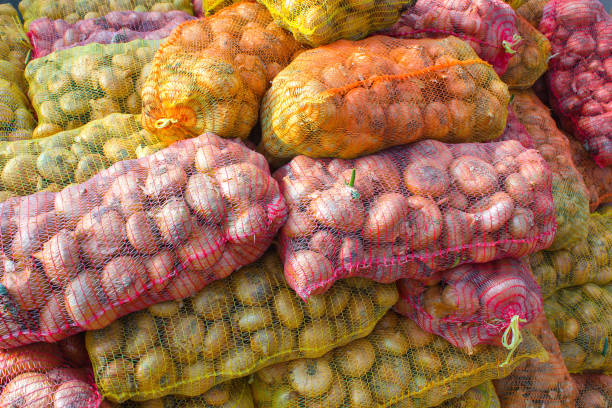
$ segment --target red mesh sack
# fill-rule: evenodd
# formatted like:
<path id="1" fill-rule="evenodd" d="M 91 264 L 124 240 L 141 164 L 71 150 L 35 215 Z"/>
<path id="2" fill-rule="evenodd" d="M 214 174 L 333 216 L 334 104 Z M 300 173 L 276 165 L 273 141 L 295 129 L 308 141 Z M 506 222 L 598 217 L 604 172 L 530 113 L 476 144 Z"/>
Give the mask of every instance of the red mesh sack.
<path id="1" fill-rule="evenodd" d="M 43 192 L 20 198 L 12 198 L 0 204 L 1 219 L 0 238 L 2 243 L 0 293 L 0 347 L 6 348 L 38 341 L 54 342 L 77 332 L 105 327 L 121 316 L 159 302 L 191 296 L 213 281 L 227 276 L 234 270 L 259 258 L 270 244 L 276 232 L 285 220 L 287 211 L 284 201 L 263 157 L 239 143 L 222 139 L 210 133 L 181 142 L 143 158 L 118 162 L 85 182 L 69 186 L 57 193 Z"/>
<path id="2" fill-rule="evenodd" d="M 538 339 L 549 355 L 549 360 L 544 362 L 533 359 L 521 364 L 507 377 L 493 381 L 498 396 L 502 407 L 507 408 L 543 407 L 550 408 L 575 408 L 575 404 L 577 393 L 576 387 L 563 361 L 557 340 L 551 330 L 544 314 L 540 314 L 537 318 L 527 325 L 526 329 Z"/>
<path id="3" fill-rule="evenodd" d="M 31 23 L 27 34 L 32 45 L 31 57 L 36 58 L 44 56 L 58 50 L 94 43 L 125 43 L 136 39 L 159 40 L 168 36 L 173 28 L 184 21 L 195 19 L 183 11 L 174 10 L 164 13 L 158 12 L 114 11 L 102 17 L 80 20 L 72 24 L 62 20 L 54 20 L 47 18 L 36 19 Z"/>
<path id="4" fill-rule="evenodd" d="M 588 190 L 589 198 L 590 210 L 595 211 L 600 204 L 612 201 L 612 167 L 598 167 L 591 159 L 581 143 L 574 138 L 568 137 L 572 154 L 573 160 L 583 179 Z"/>
<path id="5" fill-rule="evenodd" d="M 550 70 L 547 75 L 552 107 L 559 114 L 565 127 L 583 143 L 586 149 L 601 167 L 612 165 L 612 17 L 607 14 L 602 4 L 596 0 L 551 0 L 545 7 L 539 30 L 551 41 L 553 57 L 549 63 Z"/>
<path id="6" fill-rule="evenodd" d="M 511 342 L 513 336 L 520 336 L 517 332 L 507 333 L 503 331 L 510 329 L 520 329 L 520 325 L 531 322 L 542 310 L 542 303 L 538 285 L 532 275 L 529 264 L 515 259 L 504 259 L 488 263 L 464 265 L 442 272 L 439 278 L 433 278 L 426 284 L 412 279 L 402 279 L 397 284 L 400 294 L 400 299 L 394 308 L 398 312 L 414 320 L 421 328 L 444 338 L 452 344 L 465 350 L 471 355 L 474 351 L 474 347 L 480 344 L 491 344 L 500 345 L 504 342 Z M 512 320 L 517 320 L 517 326 L 510 328 Z"/>
<path id="7" fill-rule="evenodd" d="M 288 283 L 304 299 L 311 294 L 324 292 L 335 280 L 350 276 L 362 276 L 381 282 L 391 282 L 401 278 L 427 280 L 433 273 L 466 263 L 482 263 L 505 257 L 518 257 L 548 247 L 553 239 L 556 227 L 551 190 L 551 174 L 541 156 L 534 150 L 528 150 L 515 141 L 481 144 L 465 144 L 453 145 L 429 140 L 391 149 L 355 160 L 327 159 L 313 159 L 300 155 L 274 173 L 289 207 L 290 215 L 280 234 L 280 248 Z"/>
<path id="8" fill-rule="evenodd" d="M 597 374 L 584 374 L 580 375 L 571 375 L 578 389 L 579 394 L 576 404 L 576 408 L 607 408 L 612 406 L 612 376 Z"/>

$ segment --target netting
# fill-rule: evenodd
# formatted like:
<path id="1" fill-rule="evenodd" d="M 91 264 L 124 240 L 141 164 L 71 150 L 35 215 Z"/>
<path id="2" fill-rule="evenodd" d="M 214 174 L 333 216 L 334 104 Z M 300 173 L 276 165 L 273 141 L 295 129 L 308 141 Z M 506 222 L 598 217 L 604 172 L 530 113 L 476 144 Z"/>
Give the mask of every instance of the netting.
<path id="1" fill-rule="evenodd" d="M 143 87 L 143 126 L 166 141 L 188 138 L 209 131 L 223 137 L 246 138 L 258 119 L 260 100 L 275 75 L 287 64 L 300 47 L 290 34 L 274 23 L 270 14 L 262 5 L 252 2 L 242 2 L 225 8 L 210 17 L 184 23 L 177 27 L 155 55 L 152 69 Z"/>
<path id="2" fill-rule="evenodd" d="M 36 19 L 31 23 L 27 34 L 32 44 L 32 58 L 38 58 L 59 50 L 95 43 L 107 44 L 114 43 L 126 43 L 137 39 L 154 40 L 160 40 L 168 36 L 173 29 L 182 22 L 194 19 L 194 17 L 182 11 L 157 12 L 114 11 L 102 17 L 80 20 L 75 23 L 71 24 L 63 20 L 54 20 L 47 18 Z"/>
<path id="3" fill-rule="evenodd" d="M 583 145 L 576 139 L 568 137 L 573 160 L 582 176 L 589 193 L 590 210 L 594 212 L 601 203 L 612 202 L 612 167 L 600 167 L 596 165 L 585 150 Z"/>
<path id="4" fill-rule="evenodd" d="M 540 22 L 543 14 L 543 10 L 545 6 L 549 0 L 527 0 L 523 2 L 521 0 L 518 5 L 514 7 L 518 15 L 522 16 L 526 20 L 530 23 L 533 27 L 538 28 Z"/>
<path id="5" fill-rule="evenodd" d="M 589 283 L 582 286 L 561 289 L 544 301 L 544 310 L 552 330 L 559 342 L 561 353 L 569 373 L 580 373 L 586 370 L 595 370 L 608 374 L 612 374 L 612 354 L 610 350 L 610 344 L 612 340 L 612 285 L 600 286 L 593 283 Z"/>
<path id="6" fill-rule="evenodd" d="M 507 87 L 488 64 L 478 58 L 468 44 L 457 38 L 408 40 L 381 36 L 374 36 L 357 42 L 339 41 L 330 45 L 303 52 L 286 68 L 277 75 L 263 100 L 261 113 L 262 129 L 262 142 L 260 148 L 273 163 L 282 163 L 299 154 L 314 157 L 354 158 L 390 147 L 425 139 L 434 139 L 449 142 L 479 142 L 496 139 L 504 130 L 506 119 L 506 108 L 509 98 Z"/>
<path id="7" fill-rule="evenodd" d="M 530 260 L 534 274 L 541 288 L 542 296 L 547 299 L 556 291 L 561 288 L 581 285 L 592 282 L 602 286 L 612 282 L 612 215 L 604 215 L 593 213 L 586 221 L 587 236 L 583 240 L 575 242 L 570 248 L 556 251 L 544 251 L 530 255 Z"/>
<path id="8" fill-rule="evenodd" d="M 612 377 L 607 375 L 587 374 L 581 375 L 571 375 L 579 390 L 579 396 L 576 404 L 576 408 L 607 408 L 612 406 Z"/>
<path id="9" fill-rule="evenodd" d="M 362 276 L 382 282 L 391 282 L 401 278 L 427 280 L 433 273 L 467 263 L 482 263 L 501 258 L 522 256 L 548 247 L 553 239 L 556 227 L 551 190 L 551 173 L 541 156 L 534 150 L 526 149 L 516 141 L 455 145 L 430 140 L 391 149 L 355 160 L 317 159 L 299 156 L 274 173 L 289 207 L 289 218 L 279 237 L 287 282 L 303 298 L 325 291 L 335 280 L 350 276 Z"/>
<path id="10" fill-rule="evenodd" d="M 254 376 L 252 386 L 253 395 L 256 405 L 261 408 L 274 407 L 337 407 L 341 406 L 360 407 L 432 407 L 463 394 L 473 387 L 489 380 L 506 376 L 520 363 L 530 358 L 546 359 L 546 352 L 532 335 L 527 335 L 508 365 L 499 367 L 506 357 L 507 351 L 500 347 L 484 346 L 472 356 L 466 355 L 442 339 L 419 329 L 413 322 L 390 311 L 377 325 L 374 331 L 368 336 L 336 349 L 317 359 L 302 359 L 275 365 L 258 371 Z"/>
<path id="11" fill-rule="evenodd" d="M 116 163 L 84 183 L 69 186 L 58 193 L 42 192 L 22 198 L 11 198 L 0 205 L 2 215 L 1 236 L 4 251 L 2 260 L 3 274 L 0 289 L 0 298 L 4 307 L 0 312 L 0 347 L 6 348 L 38 341 L 55 341 L 80 331 L 99 329 L 128 313 L 143 309 L 154 303 L 191 296 L 213 281 L 225 277 L 239 267 L 252 262 L 264 253 L 287 214 L 285 203 L 263 157 L 236 142 L 222 139 L 212 134 L 205 134 L 200 137 L 177 143 L 150 156 Z"/>
<path id="12" fill-rule="evenodd" d="M 192 0 L 192 2 L 194 13 L 197 17 L 207 16 L 235 2 L 239 2 L 239 0 Z"/>
<path id="13" fill-rule="evenodd" d="M 24 25 L 27 31 L 32 21 L 41 18 L 48 18 L 53 20 L 62 19 L 69 23 L 75 23 L 79 20 L 101 17 L 113 11 L 133 11 L 144 12 L 148 11 L 163 12 L 168 12 L 172 10 L 180 10 L 192 15 L 193 9 L 190 0 L 110 0 L 106 1 L 88 0 L 20 0 L 19 7 L 24 19 Z"/>
<path id="14" fill-rule="evenodd" d="M 461 396 L 448 400 L 437 406 L 439 408 L 501 408 L 500 403 L 494 387 L 491 381 L 488 381 L 471 389 Z"/>
<path id="15" fill-rule="evenodd" d="M 48 137 L 24 141 L 0 142 L 0 180 L 1 184 L 0 202 L 14 196 L 22 196 L 42 191 L 56 192 L 73 183 L 83 183 L 102 170 L 119 161 L 144 157 L 166 146 L 141 127 L 136 115 L 115 113 L 93 121 L 76 129 L 59 132 Z"/>
<path id="16" fill-rule="evenodd" d="M 478 344 L 492 344 L 500 346 L 507 340 L 509 344 L 518 333 L 505 333 L 510 329 L 517 329 L 533 320 L 542 310 L 542 302 L 538 286 L 532 275 L 528 263 L 515 259 L 504 259 L 488 263 L 464 265 L 442 272 L 439 277 L 426 283 L 408 279 L 401 279 L 397 284 L 400 296 L 399 302 L 394 306 L 394 310 L 412 319 L 425 331 L 436 334 L 471 355 Z M 516 324 L 515 328 L 509 326 Z"/>
<path id="17" fill-rule="evenodd" d="M 85 46 L 61 50 L 32 61 L 26 67 L 25 76 L 29 84 L 29 95 L 38 117 L 38 125 L 34 131 L 33 138 L 48 136 L 61 131 L 77 128 L 93 120 L 102 118 L 112 113 L 140 113 L 142 105 L 140 94 L 143 82 L 151 68 L 151 61 L 160 41 L 146 40 L 136 40 L 128 43 L 108 44 L 91 43 Z"/>
<path id="18" fill-rule="evenodd" d="M 568 139 L 558 128 L 548 109 L 532 91 L 513 91 L 514 100 L 510 107 L 516 112 L 516 117 L 528 132 L 532 140 L 534 148 L 539 151 L 550 167 L 553 174 L 552 188 L 557 224 L 555 239 L 549 249 L 553 250 L 565 248 L 571 248 L 573 244 L 584 239 L 587 233 L 587 220 L 589 213 L 589 203 L 588 192 L 581 175 L 576 168 L 571 156 L 571 151 Z"/>
<path id="19" fill-rule="evenodd" d="M 171 394 L 193 396 L 200 395 L 216 384 L 248 375 L 262 368 L 277 363 L 306 357 L 316 358 L 333 349 L 370 334 L 377 322 L 399 298 L 394 284 L 384 285 L 356 278 L 338 282 L 328 293 L 315 297 L 304 303 L 288 287 L 283 277 L 281 260 L 275 253 L 270 252 L 260 260 L 239 270 L 226 279 L 208 286 L 196 295 L 179 302 L 170 302 L 154 305 L 145 311 L 127 316 L 104 329 L 87 333 L 87 345 L 101 393 L 110 400 L 149 399 Z"/>
<path id="20" fill-rule="evenodd" d="M 547 76 L 552 107 L 559 115 L 566 128 L 582 141 L 586 149 L 601 167 L 612 165 L 612 70 L 611 60 L 612 50 L 612 18 L 605 10 L 601 2 L 594 0 L 585 0 L 578 2 L 567 0 L 551 0 L 546 4 L 539 28 L 551 42 L 553 55 L 549 63 L 550 68 Z"/>
<path id="21" fill-rule="evenodd" d="M 507 377 L 494 381 L 495 389 L 504 408 L 525 408 L 529 407 L 560 408 L 574 408 L 577 394 L 576 387 L 567 370 L 563 361 L 557 340 L 551 330 L 544 314 L 541 314 L 525 328 L 539 340 L 549 355 L 549 359 L 546 363 L 531 359 L 521 364 Z"/>

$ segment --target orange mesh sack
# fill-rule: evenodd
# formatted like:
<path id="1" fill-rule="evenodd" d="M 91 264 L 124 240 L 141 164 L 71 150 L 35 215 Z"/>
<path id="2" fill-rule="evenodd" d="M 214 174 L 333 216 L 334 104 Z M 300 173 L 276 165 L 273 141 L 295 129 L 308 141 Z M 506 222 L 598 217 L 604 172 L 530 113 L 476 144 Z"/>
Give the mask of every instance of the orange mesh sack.
<path id="1" fill-rule="evenodd" d="M 147 77 L 142 93 L 143 105 L 143 126 L 164 140 L 176 140 L 195 136 L 207 131 L 229 138 L 246 138 L 258 119 L 260 101 L 274 76 L 289 63 L 299 46 L 291 36 L 272 21 L 272 17 L 262 5 L 252 2 L 242 2 L 223 9 L 211 17 L 184 23 L 178 26 L 155 55 L 151 72 Z"/>
<path id="2" fill-rule="evenodd" d="M 247 375 L 273 364 L 305 357 L 316 358 L 333 349 L 370 334 L 377 322 L 398 299 L 397 290 L 394 284 L 381 284 L 368 280 L 353 278 L 337 282 L 328 293 L 311 298 L 307 303 L 302 302 L 287 285 L 283 277 L 281 261 L 276 253 L 268 252 L 262 259 L 235 272 L 231 277 L 208 286 L 191 298 L 154 305 L 145 311 L 126 316 L 104 329 L 87 333 L 87 345 L 100 391 L 106 398 L 115 401 L 150 399 L 170 394 L 190 396 L 200 395 L 216 384 Z"/>
<path id="3" fill-rule="evenodd" d="M 437 406 L 439 408 L 501 408 L 499 400 L 492 382 L 488 381 L 471 389 L 461 396 L 451 399 Z"/>
<path id="4" fill-rule="evenodd" d="M 546 359 L 547 354 L 534 337 L 528 334 L 507 364 L 503 364 L 508 352 L 500 347 L 484 346 L 475 354 L 468 356 L 442 339 L 421 330 L 410 320 L 389 312 L 377 325 L 374 331 L 368 336 L 336 349 L 317 359 L 302 359 L 275 365 L 259 371 L 253 377 L 252 388 L 254 400 L 258 408 L 285 407 L 416 407 L 423 408 L 436 406 L 449 399 L 459 397 L 473 387 L 489 380 L 509 375 L 518 364 L 530 358 Z"/>
<path id="5" fill-rule="evenodd" d="M 534 274 L 540 285 L 543 297 L 547 298 L 560 288 L 582 285 L 586 283 L 592 282 L 602 286 L 612 282 L 612 215 L 603 215 L 594 213 L 586 220 L 587 230 L 587 237 L 575 243 L 570 248 L 556 251 L 542 251 L 531 255 L 530 260 Z"/>
<path id="6" fill-rule="evenodd" d="M 38 117 L 38 124 L 32 137 L 43 137 L 65 130 L 77 128 L 93 120 L 102 118 L 112 113 L 140 113 L 141 109 L 140 91 L 145 77 L 151 68 L 151 61 L 160 41 L 144 40 L 136 40 L 128 43 L 108 44 L 91 43 L 85 46 L 58 51 L 32 61 L 26 67 L 25 75 L 29 85 L 29 95 Z"/>
<path id="7" fill-rule="evenodd" d="M 570 147 L 568 138 L 557 128 L 555 120 L 551 117 L 549 109 L 544 105 L 532 91 L 513 91 L 514 100 L 511 105 L 516 114 L 516 117 L 522 124 L 531 136 L 535 149 L 539 151 L 550 167 L 553 174 L 552 188 L 558 229 L 553 243 L 549 249 L 553 250 L 568 248 L 585 238 L 587 233 L 587 219 L 589 214 L 588 193 L 583 180 L 572 159 Z"/>
<path id="8" fill-rule="evenodd" d="M 122 316 L 159 302 L 191 296 L 213 281 L 225 277 L 238 268 L 255 260 L 263 254 L 286 217 L 286 206 L 262 156 L 233 141 L 227 141 L 211 134 L 205 134 L 200 137 L 177 143 L 150 156 L 116 163 L 84 183 L 70 185 L 58 193 L 42 192 L 22 198 L 11 198 L 0 205 L 0 237 L 3 251 L 1 261 L 3 274 L 0 280 L 0 347 L 6 348 L 38 341 L 54 342 L 77 332 L 102 328 Z"/>
<path id="9" fill-rule="evenodd" d="M 540 314 L 537 318 L 526 327 L 529 332 L 535 335 L 549 354 L 549 359 L 546 363 L 531 359 L 521 364 L 507 377 L 493 381 L 503 408 L 520 408 L 535 407 L 558 408 L 574 408 L 577 394 L 576 386 L 572 380 L 563 361 L 557 340 L 551 330 L 544 314 Z"/>
<path id="10" fill-rule="evenodd" d="M 445 270 L 466 263 L 482 263 L 501 258 L 519 257 L 548 247 L 553 239 L 556 227 L 551 190 L 551 173 L 541 156 L 534 150 L 528 150 L 515 141 L 480 144 L 447 145 L 433 140 L 427 140 L 353 160 L 329 159 L 313 159 L 300 155 L 274 173 L 289 207 L 289 218 L 280 233 L 280 248 L 285 267 L 285 276 L 290 286 L 303 298 L 325 291 L 335 280 L 351 276 L 360 276 L 382 282 L 392 282 L 403 277 L 427 281 L 437 271 Z"/>
<path id="11" fill-rule="evenodd" d="M 502 133 L 505 126 L 509 96 L 507 88 L 488 64 L 478 58 L 468 44 L 456 38 L 407 40 L 375 35 L 359 42 L 339 41 L 330 45 L 303 52 L 275 78 L 263 102 L 261 114 L 262 126 L 262 148 L 270 159 L 282 163 L 299 154 L 314 157 L 354 158 L 390 147 L 425 139 L 434 139 L 449 142 L 477 142 L 495 139 Z"/>
<path id="12" fill-rule="evenodd" d="M 544 310 L 552 331 L 559 342 L 561 353 L 569 373 L 580 373 L 587 370 L 596 370 L 608 375 L 612 373 L 612 354 L 609 349 L 612 338 L 612 285 L 600 286 L 593 283 L 589 283 L 582 286 L 561 289 L 544 301 Z"/>
<path id="13" fill-rule="evenodd" d="M 579 396 L 576 404 L 576 408 L 604 408 L 612 406 L 612 377 L 608 375 L 588 374 L 581 375 L 571 375 L 579 390 Z"/>
<path id="14" fill-rule="evenodd" d="M 75 129 L 59 132 L 48 137 L 24 141 L 0 142 L 0 180 L 1 184 L 0 201 L 4 201 L 10 197 L 27 195 L 42 191 L 56 192 L 73 183 L 83 183 L 100 171 L 119 161 L 144 157 L 166 146 L 141 127 L 136 115 L 114 113 Z"/>
<path id="15" fill-rule="evenodd" d="M 578 140 L 568 137 L 572 154 L 573 160 L 582 176 L 589 192 L 590 211 L 595 211 L 600 204 L 608 202 L 612 202 L 612 167 L 600 167 L 595 164 L 589 156 L 584 147 Z"/>

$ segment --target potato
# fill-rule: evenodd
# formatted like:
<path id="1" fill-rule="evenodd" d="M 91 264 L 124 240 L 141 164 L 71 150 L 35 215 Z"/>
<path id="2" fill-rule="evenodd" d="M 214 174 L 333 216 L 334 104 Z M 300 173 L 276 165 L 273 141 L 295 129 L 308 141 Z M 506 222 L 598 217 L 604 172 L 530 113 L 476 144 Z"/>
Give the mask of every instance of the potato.
<path id="1" fill-rule="evenodd" d="M 176 372 L 174 364 L 169 354 L 164 350 L 160 348 L 155 348 L 148 351 L 141 356 L 135 367 L 134 377 L 139 388 L 144 393 L 148 393 L 152 395 L 160 392 L 160 388 L 169 383 L 176 381 Z"/>
<path id="2" fill-rule="evenodd" d="M 257 268 L 253 265 L 249 265 L 235 272 L 232 276 L 231 280 L 232 292 L 237 299 L 245 305 L 253 306 L 265 304 L 273 295 L 273 289 L 272 284 L 266 275 L 256 273 Z"/>
<path id="3" fill-rule="evenodd" d="M 250 332 L 262 329 L 272 324 L 272 317 L 270 309 L 262 307 L 246 307 L 234 315 L 235 322 L 239 330 L 243 332 Z"/>
<path id="4" fill-rule="evenodd" d="M 178 318 L 172 321 L 165 321 L 166 340 L 173 357 L 178 361 L 185 363 L 192 363 L 196 361 L 199 353 L 203 350 L 206 328 L 203 322 L 194 315 L 186 315 Z"/>
<path id="5" fill-rule="evenodd" d="M 102 289 L 109 300 L 112 303 L 135 299 L 143 293 L 147 284 L 148 280 L 145 268 L 141 261 L 137 258 L 125 256 L 121 256 L 113 259 L 105 265 L 100 275 L 100 280 Z"/>

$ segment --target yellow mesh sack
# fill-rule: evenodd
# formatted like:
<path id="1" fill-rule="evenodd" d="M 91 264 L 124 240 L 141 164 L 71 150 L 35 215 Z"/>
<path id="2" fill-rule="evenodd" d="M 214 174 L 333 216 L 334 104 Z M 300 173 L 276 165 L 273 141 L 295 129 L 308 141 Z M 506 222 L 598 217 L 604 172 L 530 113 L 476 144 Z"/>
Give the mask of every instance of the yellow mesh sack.
<path id="1" fill-rule="evenodd" d="M 2 74 L 0 74 L 0 143 L 6 143 L 6 141 L 15 141 L 29 139 L 32 137 L 32 133 L 36 125 L 36 121 L 32 112 L 29 101 L 18 86 L 16 82 L 2 78 Z M 0 61 L 0 66 L 4 61 Z"/>
<path id="2" fill-rule="evenodd" d="M 210 131 L 222 137 L 237 138 L 246 138 L 258 119 L 260 101 L 270 82 L 279 71 L 288 64 L 299 46 L 290 34 L 274 23 L 270 14 L 262 5 L 252 2 L 242 2 L 225 8 L 208 18 L 183 23 L 174 30 L 155 55 L 151 72 L 147 78 L 142 90 L 143 110 L 143 125 L 151 132 L 168 141 L 192 137 Z"/>
<path id="3" fill-rule="evenodd" d="M 559 342 L 560 350 L 569 373 L 580 373 L 586 370 L 593 370 L 600 371 L 606 374 L 612 374 L 612 354 L 610 350 L 610 344 L 612 340 L 612 285 L 600 286 L 593 283 L 589 283 L 582 286 L 561 289 L 544 301 L 544 310 L 552 331 Z"/>
<path id="4" fill-rule="evenodd" d="M 441 338 L 420 330 L 411 320 L 403 318 L 391 311 L 386 314 L 371 334 L 332 351 L 317 359 L 302 359 L 278 364 L 259 371 L 253 376 L 252 389 L 256 405 L 261 408 L 280 407 L 406 407 L 423 408 L 436 406 L 447 400 L 460 396 L 473 387 L 489 380 L 509 375 L 518 364 L 530 358 L 547 359 L 547 353 L 533 336 L 527 333 L 507 364 L 503 364 L 509 354 L 503 347 L 483 346 L 474 354 L 470 356 L 455 348 Z"/>
<path id="5" fill-rule="evenodd" d="M 543 75 L 548 68 L 548 60 L 551 50 L 551 46 L 547 38 L 522 17 L 517 15 L 517 26 L 521 39 L 520 43 L 515 47 L 516 52 L 509 61 L 507 69 L 501 78 L 511 88 L 525 89 L 531 87 L 539 77 Z"/>
<path id="6" fill-rule="evenodd" d="M 530 23 L 533 27 L 538 28 L 541 19 L 543 14 L 543 10 L 545 6 L 549 0 L 526 0 L 519 5 L 515 8 L 518 15 L 522 16 L 526 20 Z"/>
<path id="7" fill-rule="evenodd" d="M 214 13 L 219 10 L 233 3 L 241 1 L 239 0 L 192 0 L 194 13 L 197 17 L 207 16 Z"/>
<path id="8" fill-rule="evenodd" d="M 357 42 L 342 40 L 327 46 L 303 52 L 275 78 L 262 104 L 262 143 L 259 149 L 264 150 L 269 159 L 279 164 L 299 154 L 314 157 L 354 158 L 396 145 L 405 144 L 423 139 L 433 139 L 449 142 L 469 142 L 494 140 L 504 131 L 507 115 L 508 91 L 489 64 L 481 60 L 467 43 L 454 37 L 442 39 L 399 39 L 382 36 L 374 36 Z"/>
<path id="9" fill-rule="evenodd" d="M 459 397 L 448 400 L 438 406 L 438 408 L 501 408 L 499 400 L 492 382 L 488 381 L 471 389 L 466 392 L 466 393 Z"/>
<path id="10" fill-rule="evenodd" d="M 581 285 L 592 282 L 602 286 L 612 282 L 612 215 L 604 215 L 593 213 L 587 220 L 587 237 L 568 248 L 556 251 L 543 251 L 532 254 L 530 260 L 533 272 L 541 288 L 543 298 L 548 298 L 555 292 L 562 288 Z"/>
<path id="11" fill-rule="evenodd" d="M 144 157 L 164 147 L 155 137 L 142 128 L 136 115 L 114 113 L 75 129 L 63 131 L 47 137 L 26 141 L 0 142 L 0 202 L 12 196 L 22 196 L 41 191 L 58 191 L 72 183 L 82 183 L 102 170 L 119 161 Z"/>
<path id="12" fill-rule="evenodd" d="M 411 5 L 412 0 L 308 0 L 304 1 L 286 0 L 260 0 L 270 11 L 279 25 L 293 33 L 294 37 L 301 43 L 315 47 L 331 43 L 340 39 L 358 40 L 376 31 L 392 26 L 399 18 L 402 7 Z"/>
<path id="13" fill-rule="evenodd" d="M 576 408 L 606 408 L 612 406 L 612 376 L 596 374 L 584 374 L 580 375 L 571 375 L 579 390 L 579 395 L 576 404 Z"/>
<path id="14" fill-rule="evenodd" d="M 151 67 L 150 63 L 160 42 L 149 40 L 136 40 L 128 43 L 108 44 L 93 43 L 85 46 L 58 51 L 32 61 L 26 66 L 25 75 L 29 85 L 29 95 L 38 117 L 38 125 L 34 131 L 34 138 L 48 136 L 61 131 L 77 128 L 93 120 L 102 118 L 112 113 L 140 113 L 142 104 L 140 94 L 143 81 Z"/>
<path id="15" fill-rule="evenodd" d="M 26 34 L 21 26 L 16 10 L 11 5 L 5 4 L 2 10 L 0 10 L 0 77 L 14 83 L 26 94 L 27 90 L 23 74 L 23 70 L 27 62 L 28 56 L 31 46 Z"/>
<path id="16" fill-rule="evenodd" d="M 245 376 L 270 365 L 299 358 L 316 358 L 335 348 L 367 335 L 372 331 L 376 323 L 399 298 L 394 284 L 379 284 L 369 280 L 352 278 L 339 282 L 326 294 L 312 297 L 306 304 L 286 284 L 283 276 L 282 264 L 276 252 L 268 252 L 262 259 L 237 271 L 228 278 L 210 285 L 193 297 L 180 301 L 157 304 L 142 312 L 127 316 L 102 330 L 87 333 L 86 342 L 100 392 L 109 400 L 149 399 L 171 394 L 191 396 L 200 395 L 214 385 L 231 379 Z"/>
<path id="17" fill-rule="evenodd" d="M 112 11 L 130 10 L 137 11 L 153 11 L 164 12 L 172 10 L 181 10 L 189 14 L 193 15 L 193 9 L 190 0 L 22 0 L 19 4 L 19 9 L 23 15 L 24 25 L 27 30 L 31 22 L 36 19 L 46 17 L 50 19 L 62 19 L 69 23 L 74 23 L 79 20 L 100 17 Z"/>
<path id="18" fill-rule="evenodd" d="M 516 91 L 512 90 L 513 100 L 511 106 L 519 121 L 525 128 L 531 137 L 535 148 L 540 152 L 549 165 L 553 175 L 552 189 L 557 223 L 557 230 L 554 241 L 548 250 L 556 250 L 569 247 L 585 238 L 587 233 L 587 220 L 589 213 L 589 201 L 587 189 L 581 176 L 573 162 L 568 138 L 559 130 L 547 107 L 542 103 L 533 91 Z"/>

